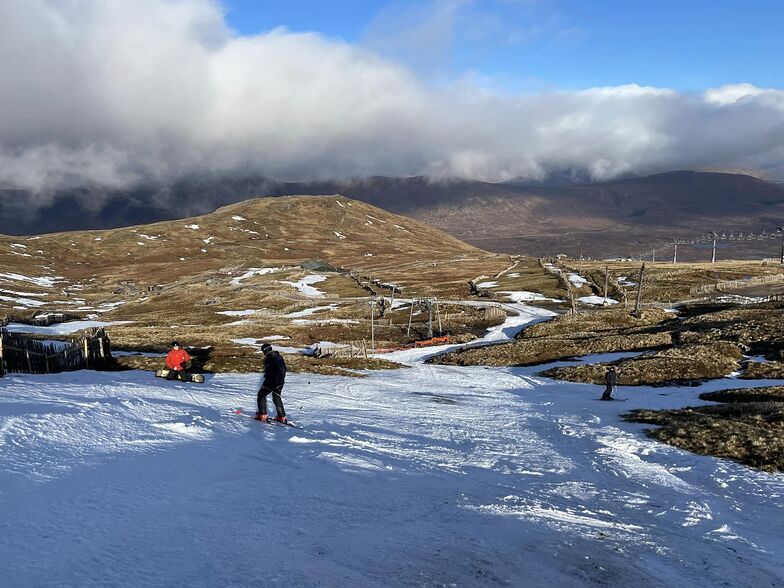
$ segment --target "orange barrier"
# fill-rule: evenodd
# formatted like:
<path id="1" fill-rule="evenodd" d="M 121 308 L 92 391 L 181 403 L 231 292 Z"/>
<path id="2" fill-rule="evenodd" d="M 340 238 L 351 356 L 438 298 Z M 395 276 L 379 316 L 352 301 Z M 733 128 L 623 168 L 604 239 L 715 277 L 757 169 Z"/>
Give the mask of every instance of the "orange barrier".
<path id="1" fill-rule="evenodd" d="M 408 349 L 425 347 L 435 345 L 448 343 L 448 336 L 443 336 L 441 337 L 435 337 L 427 340 L 417 341 L 412 344 L 401 346 L 385 348 L 378 348 L 373 351 L 375 353 L 389 353 L 406 350 Z"/>
<path id="2" fill-rule="evenodd" d="M 416 341 L 413 346 L 416 348 L 429 346 L 448 343 L 448 336 L 443 336 L 441 337 L 436 337 L 426 340 L 420 341 Z"/>

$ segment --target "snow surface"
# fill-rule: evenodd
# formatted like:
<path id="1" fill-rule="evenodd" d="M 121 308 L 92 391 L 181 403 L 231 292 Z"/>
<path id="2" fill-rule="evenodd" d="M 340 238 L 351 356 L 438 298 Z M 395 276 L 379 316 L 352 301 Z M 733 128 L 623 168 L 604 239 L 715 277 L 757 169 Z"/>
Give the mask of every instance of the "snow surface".
<path id="1" fill-rule="evenodd" d="M 507 295 L 511 301 L 517 303 L 522 302 L 543 301 L 562 302 L 561 299 L 545 297 L 543 294 L 535 292 L 525 291 L 500 291 L 497 293 Z"/>
<path id="2" fill-rule="evenodd" d="M 324 311 L 329 311 L 333 310 L 339 306 L 333 303 L 333 304 L 321 306 L 316 306 L 293 312 L 283 315 L 284 318 L 299 318 L 312 315 Z"/>
<path id="3" fill-rule="evenodd" d="M 303 295 L 309 297 L 319 298 L 325 296 L 324 292 L 312 286 L 313 284 L 322 282 L 327 280 L 327 276 L 316 274 L 312 274 L 304 277 L 296 282 L 284 281 L 280 282 L 294 287 Z"/>
<path id="4" fill-rule="evenodd" d="M 234 278 L 230 281 L 231 285 L 240 286 L 242 281 L 250 278 L 256 276 L 264 275 L 280 271 L 281 268 L 269 267 L 264 268 L 249 268 L 246 272 L 239 276 Z"/>
<path id="5" fill-rule="evenodd" d="M 36 334 L 65 335 L 73 333 L 84 329 L 126 324 L 132 323 L 134 321 L 106 321 L 84 320 L 75 320 L 48 326 L 36 326 L 17 323 L 10 323 L 3 328 L 9 332 Z"/>
<path id="6" fill-rule="evenodd" d="M 22 281 L 32 283 L 42 287 L 51 288 L 58 283 L 64 281 L 64 278 L 56 276 L 52 277 L 42 276 L 44 277 L 31 277 L 15 273 L 4 273 L 0 272 L 0 280 Z"/>
<path id="7" fill-rule="evenodd" d="M 0 301 L 4 301 L 11 302 L 15 304 L 20 305 L 24 307 L 38 307 L 42 306 L 46 304 L 46 302 L 22 297 L 14 297 L 10 296 L 0 295 Z"/>
<path id="8" fill-rule="evenodd" d="M 248 310 L 228 311 L 217 311 L 216 313 L 218 314 L 235 317 L 236 316 L 249 316 L 253 315 L 258 311 L 249 309 Z"/>
<path id="9" fill-rule="evenodd" d="M 571 273 L 567 276 L 569 281 L 575 288 L 580 288 L 588 284 L 588 280 L 582 276 L 576 273 Z"/>
<path id="10" fill-rule="evenodd" d="M 605 298 L 601 296 L 591 295 L 593 296 L 580 297 L 576 300 L 584 304 L 593 305 L 611 305 L 616 304 L 619 302 L 611 298 Z"/>
<path id="11" fill-rule="evenodd" d="M 490 288 L 497 287 L 498 283 L 495 281 L 486 281 L 476 284 L 477 287 L 482 288 Z"/>
<path id="12" fill-rule="evenodd" d="M 694 388 L 620 388 L 628 403 L 597 402 L 601 387 L 547 380 L 535 374 L 546 367 L 495 369 L 416 364 L 407 369 L 370 373 L 363 379 L 291 373 L 283 396 L 292 419 L 306 427 L 302 430 L 266 425 L 251 420 L 260 375 L 217 375 L 200 386 L 154 379 L 149 372 L 77 372 L 45 376 L 11 375 L 0 379 L 0 521 L 0 574 L 4 586 L 489 586 L 576 587 L 593 586 L 779 586 L 784 582 L 781 560 L 784 476 L 759 472 L 726 460 L 690 454 L 645 437 L 644 426 L 622 422 L 618 413 L 637 407 L 675 407 L 700 403 L 697 394 L 734 383 L 725 379 Z M 737 386 L 764 385 L 770 382 L 734 381 Z"/>

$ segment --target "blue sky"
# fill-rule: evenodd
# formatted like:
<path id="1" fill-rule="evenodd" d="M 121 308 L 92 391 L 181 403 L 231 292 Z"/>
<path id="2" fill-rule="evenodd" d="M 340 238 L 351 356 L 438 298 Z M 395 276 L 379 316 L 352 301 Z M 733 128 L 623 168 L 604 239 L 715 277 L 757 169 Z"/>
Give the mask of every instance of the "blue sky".
<path id="1" fill-rule="evenodd" d="M 390 58 L 401 60 L 425 78 L 450 79 L 468 74 L 487 77 L 510 90 L 572 89 L 633 83 L 692 91 L 745 81 L 761 87 L 781 88 L 781 57 L 784 53 L 784 2 L 771 0 L 529 0 L 411 0 L 406 2 L 382 0 L 224 0 L 229 25 L 242 35 L 253 35 L 282 25 L 293 31 L 313 31 L 364 46 Z"/>

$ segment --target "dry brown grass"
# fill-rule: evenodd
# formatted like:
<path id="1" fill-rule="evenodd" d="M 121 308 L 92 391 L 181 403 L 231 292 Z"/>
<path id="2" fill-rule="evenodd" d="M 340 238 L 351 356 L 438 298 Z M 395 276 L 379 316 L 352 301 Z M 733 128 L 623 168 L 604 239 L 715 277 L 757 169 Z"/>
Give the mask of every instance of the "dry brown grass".
<path id="1" fill-rule="evenodd" d="M 650 436 L 671 445 L 700 454 L 732 459 L 766 471 L 784 471 L 784 405 L 780 402 L 745 402 L 741 403 L 658 411 L 644 409 L 631 411 L 624 417 L 631 422 L 647 423 L 662 426 L 649 432 Z"/>
<path id="2" fill-rule="evenodd" d="M 690 299 L 690 287 L 707 284 L 713 284 L 719 281 L 734 280 L 750 277 L 783 273 L 781 267 L 773 265 L 764 265 L 759 261 L 728 260 L 712 263 L 646 263 L 646 269 L 643 296 L 644 301 L 655 301 L 664 302 Z M 588 261 L 583 263 L 583 271 L 599 276 L 606 266 L 614 277 L 627 277 L 636 283 L 641 263 L 637 262 L 620 262 Z M 625 287 L 629 300 L 633 300 L 636 287 Z"/>
<path id="3" fill-rule="evenodd" d="M 329 375 L 341 375 L 355 377 L 365 377 L 360 371 L 369 370 L 386 370 L 404 368 L 401 364 L 382 359 L 358 357 L 352 358 L 341 358 L 331 357 L 319 358 L 297 354 L 283 354 L 288 370 L 293 373 L 313 373 Z M 263 373 L 263 356 L 247 348 L 235 348 L 232 354 L 232 349 L 220 348 L 212 351 L 204 360 L 195 371 L 210 373 Z M 115 358 L 115 369 L 133 369 L 155 371 L 164 367 L 164 357 L 122 356 Z"/>
<path id="4" fill-rule="evenodd" d="M 771 387 L 731 389 L 700 394 L 700 399 L 709 401 L 726 403 L 749 402 L 784 402 L 784 386 L 769 386 Z"/>
<path id="5" fill-rule="evenodd" d="M 690 385 L 706 380 L 725 376 L 737 370 L 742 356 L 741 350 L 735 345 L 726 342 L 709 345 L 686 345 L 645 354 L 641 356 L 605 364 L 582 365 L 556 368 L 542 372 L 544 376 L 575 382 L 603 384 L 605 374 L 609 365 L 614 365 L 619 373 L 618 379 L 619 385 L 658 385 L 675 384 Z"/>
<path id="6" fill-rule="evenodd" d="M 449 353 L 432 358 L 429 363 L 466 366 L 474 365 L 503 366 L 522 366 L 535 365 L 557 360 L 563 360 L 595 353 L 642 350 L 669 345 L 671 341 L 669 333 L 650 333 L 652 334 L 610 335 L 599 337 L 549 338 L 525 339 L 503 344 Z"/>
<path id="7" fill-rule="evenodd" d="M 566 359 L 589 354 L 650 349 L 672 345 L 671 334 L 661 326 L 672 321 L 671 314 L 655 309 L 649 309 L 639 318 L 632 317 L 629 313 L 621 310 L 600 310 L 556 317 L 552 320 L 536 324 L 521 331 L 515 342 L 476 349 L 469 349 L 446 354 L 434 358 L 429 361 L 438 364 L 457 365 L 524 366 Z"/>

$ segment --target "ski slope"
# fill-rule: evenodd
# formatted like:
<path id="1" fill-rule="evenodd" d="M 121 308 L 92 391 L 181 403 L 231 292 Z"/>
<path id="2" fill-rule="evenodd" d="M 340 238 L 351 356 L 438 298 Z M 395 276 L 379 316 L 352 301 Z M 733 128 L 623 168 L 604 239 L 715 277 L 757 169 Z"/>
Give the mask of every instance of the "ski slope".
<path id="1" fill-rule="evenodd" d="M 411 356 L 408 368 L 353 378 L 291 373 L 283 396 L 288 412 L 305 430 L 266 425 L 252 420 L 258 375 L 216 375 L 201 386 L 157 380 L 147 372 L 81 372 L 43 376 L 13 375 L 0 379 L 0 581 L 3 586 L 581 586 L 777 586 L 783 584 L 782 544 L 784 476 L 761 473 L 731 462 L 687 453 L 645 438 L 643 426 L 621 422 L 619 413 L 638 406 L 679 407 L 694 402 L 701 391 L 749 384 L 726 378 L 697 388 L 621 388 L 625 403 L 597 402 L 600 387 L 558 382 L 535 375 L 547 367 L 499 369 L 430 366 Z"/>

